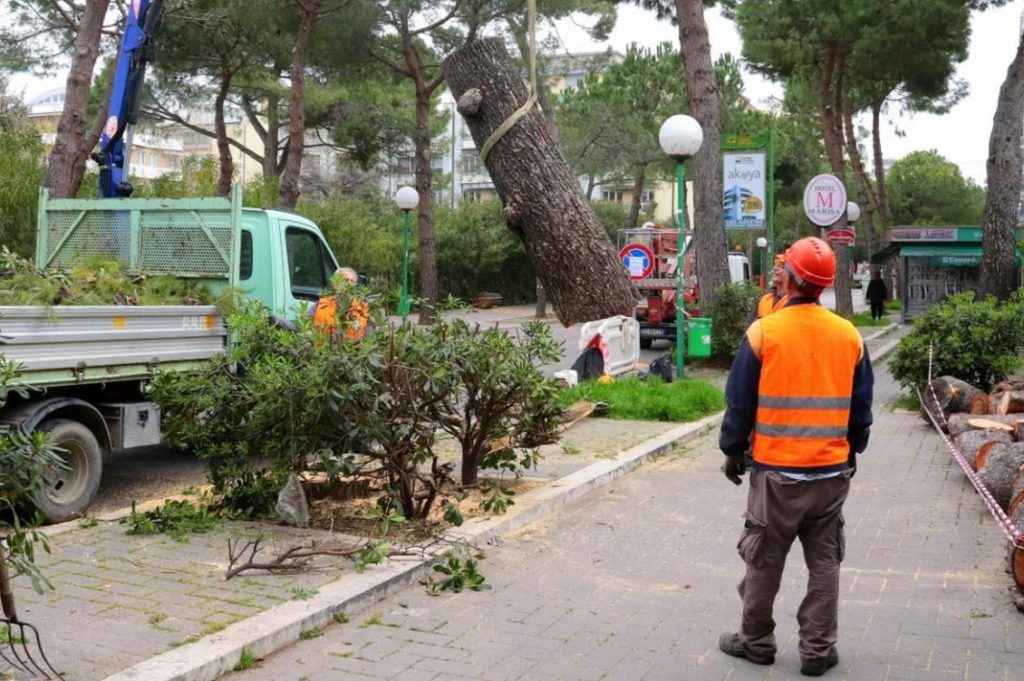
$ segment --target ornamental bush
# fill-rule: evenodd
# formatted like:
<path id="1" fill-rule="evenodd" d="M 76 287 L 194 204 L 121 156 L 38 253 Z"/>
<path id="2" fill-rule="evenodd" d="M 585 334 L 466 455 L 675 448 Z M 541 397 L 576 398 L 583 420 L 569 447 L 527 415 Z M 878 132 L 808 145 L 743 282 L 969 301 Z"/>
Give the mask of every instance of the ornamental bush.
<path id="1" fill-rule="evenodd" d="M 750 321 L 750 314 L 763 292 L 757 287 L 749 283 L 727 283 L 716 290 L 713 304 L 706 310 L 702 310 L 703 315 L 712 318 L 712 351 L 713 357 L 724 360 L 730 360 L 734 358 L 742 342 Z"/>
<path id="2" fill-rule="evenodd" d="M 423 327 L 410 323 L 390 327 L 379 315 L 372 331 L 364 339 L 327 338 L 312 329 L 310 320 L 303 314 L 294 331 L 277 327 L 267 312 L 252 304 L 226 318 L 233 339 L 229 349 L 196 374 L 164 373 L 155 380 L 152 395 L 160 407 L 166 436 L 169 443 L 190 449 L 208 462 L 210 479 L 223 509 L 248 516 L 268 516 L 289 474 L 309 470 L 322 472 L 327 488 L 358 482 L 379 491 L 378 507 L 384 515 L 425 522 L 432 507 L 452 491 L 452 465 L 440 460 L 434 444 L 442 430 L 451 433 L 462 445 L 463 482 L 474 484 L 478 467 L 508 465 L 508 458 L 487 457 L 496 450 L 520 450 L 553 440 L 560 412 L 554 384 L 535 367 L 557 356 L 557 347 L 543 323 L 530 327 L 517 339 L 495 329 L 482 330 L 457 319 Z"/>
<path id="3" fill-rule="evenodd" d="M 890 371 L 899 383 L 909 389 L 920 388 L 927 383 L 929 372 L 929 352 L 933 353 L 931 376 L 951 375 L 986 391 L 1013 371 L 1020 362 L 1019 354 L 1024 345 L 1024 288 L 1015 292 L 1008 301 L 1001 302 L 992 297 L 979 301 L 973 292 L 956 294 L 933 306 L 916 323 L 912 332 L 903 338 L 890 363 Z"/>

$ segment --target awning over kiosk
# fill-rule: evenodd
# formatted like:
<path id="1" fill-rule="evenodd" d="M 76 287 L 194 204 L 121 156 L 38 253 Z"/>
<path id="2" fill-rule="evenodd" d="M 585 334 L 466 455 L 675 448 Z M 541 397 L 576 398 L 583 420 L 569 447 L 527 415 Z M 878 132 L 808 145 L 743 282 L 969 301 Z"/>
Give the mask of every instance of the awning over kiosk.
<path id="1" fill-rule="evenodd" d="M 899 250 L 900 257 L 928 257 L 932 265 L 947 266 L 980 266 L 982 257 L 982 244 L 947 243 L 937 244 L 900 245 Z"/>

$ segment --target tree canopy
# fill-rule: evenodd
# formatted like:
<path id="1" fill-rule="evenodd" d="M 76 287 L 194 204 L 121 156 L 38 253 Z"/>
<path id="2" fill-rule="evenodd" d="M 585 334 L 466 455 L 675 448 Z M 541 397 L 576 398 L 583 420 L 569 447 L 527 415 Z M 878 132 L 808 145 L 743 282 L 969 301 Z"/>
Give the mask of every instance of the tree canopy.
<path id="1" fill-rule="evenodd" d="M 963 177 L 958 166 L 943 157 L 935 150 L 913 152 L 893 164 L 888 174 L 894 220 L 896 224 L 909 225 L 975 225 L 981 222 L 985 196 L 985 191 L 971 180 Z"/>

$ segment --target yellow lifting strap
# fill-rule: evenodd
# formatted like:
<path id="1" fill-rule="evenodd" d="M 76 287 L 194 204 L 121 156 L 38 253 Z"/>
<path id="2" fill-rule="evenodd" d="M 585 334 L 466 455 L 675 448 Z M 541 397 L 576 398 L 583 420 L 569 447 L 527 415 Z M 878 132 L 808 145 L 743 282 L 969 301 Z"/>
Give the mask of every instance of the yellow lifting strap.
<path id="1" fill-rule="evenodd" d="M 536 0 L 528 0 L 528 29 L 529 51 L 529 66 L 530 88 L 529 95 L 525 103 L 508 117 L 499 127 L 492 132 L 481 148 L 480 153 L 481 160 L 484 164 L 492 148 L 520 119 L 528 113 L 537 102 L 536 65 Z"/>

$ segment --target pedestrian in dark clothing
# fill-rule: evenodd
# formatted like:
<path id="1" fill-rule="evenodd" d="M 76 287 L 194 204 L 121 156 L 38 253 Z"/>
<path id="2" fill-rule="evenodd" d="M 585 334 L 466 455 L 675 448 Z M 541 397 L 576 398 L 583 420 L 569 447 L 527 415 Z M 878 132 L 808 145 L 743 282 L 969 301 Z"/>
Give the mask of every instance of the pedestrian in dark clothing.
<path id="1" fill-rule="evenodd" d="M 881 320 L 884 314 L 884 303 L 888 294 L 887 289 L 880 272 L 876 270 L 873 274 L 872 278 L 867 288 L 866 297 L 870 304 L 872 320 Z"/>
<path id="2" fill-rule="evenodd" d="M 797 611 L 802 675 L 820 676 L 838 664 L 837 635 L 840 566 L 845 554 L 843 507 L 856 466 L 856 454 L 866 449 L 872 417 L 873 374 L 867 350 L 853 324 L 821 307 L 818 297 L 834 281 L 835 257 L 829 245 L 820 239 L 809 237 L 798 241 L 786 252 L 783 290 L 790 298 L 783 308 L 751 324 L 738 352 L 726 385 L 727 410 L 721 427 L 719 446 L 727 458 L 722 470 L 728 479 L 738 485 L 746 468 L 745 452 L 750 448 L 753 460 L 744 526 L 737 548 L 747 567 L 738 588 L 743 607 L 740 631 L 722 634 L 718 642 L 722 652 L 762 665 L 774 664 L 777 649 L 773 611 L 788 553 L 794 540 L 800 538 L 808 574 L 807 592 Z"/>

